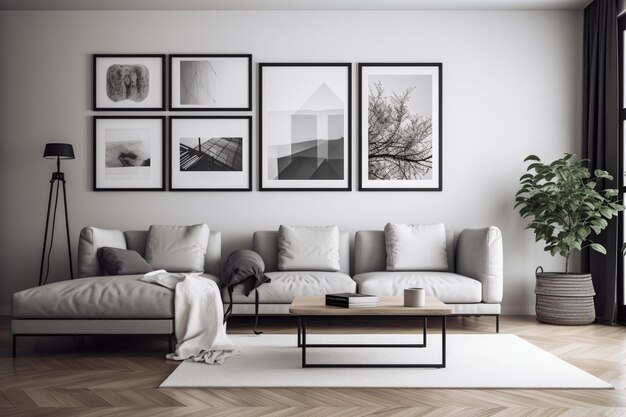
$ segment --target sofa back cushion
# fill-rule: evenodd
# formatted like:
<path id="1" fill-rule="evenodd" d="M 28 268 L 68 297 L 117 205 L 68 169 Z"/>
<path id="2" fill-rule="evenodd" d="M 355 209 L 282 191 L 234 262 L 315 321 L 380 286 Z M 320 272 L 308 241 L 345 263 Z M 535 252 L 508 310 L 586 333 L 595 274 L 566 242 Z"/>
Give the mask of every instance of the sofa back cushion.
<path id="1" fill-rule="evenodd" d="M 370 230 L 366 231 L 357 231 L 355 237 L 355 274 L 387 270 L 387 255 L 385 245 L 385 238 L 384 231 L 375 231 Z M 454 233 L 450 231 L 446 231 L 446 248 L 448 265 L 447 272 L 455 272 L 455 244 Z"/>
<path id="2" fill-rule="evenodd" d="M 108 244 L 102 244 L 101 234 L 96 237 L 96 241 L 101 243 L 99 246 L 93 246 L 93 229 L 100 230 L 104 230 L 90 227 L 86 227 L 81 232 L 79 243 L 78 272 L 79 277 L 83 277 L 100 276 L 104 275 L 100 267 L 97 257 L 97 250 L 103 246 L 109 246 L 137 251 L 142 257 L 145 257 L 148 231 L 115 231 L 123 234 L 124 240 L 123 248 L 119 239 L 118 240 L 119 246 Z M 221 269 L 221 232 L 217 231 L 211 230 L 209 235 L 206 253 L 204 260 L 204 272 L 219 277 Z M 93 256 L 86 255 L 93 253 Z"/>
<path id="3" fill-rule="evenodd" d="M 266 272 L 274 271 L 278 271 L 278 259 L 279 231 L 256 231 L 253 235 L 253 250 L 261 256 L 265 264 L 265 268 Z M 350 275 L 350 268 L 349 236 L 348 232 L 339 231 L 339 261 L 340 271 L 346 274 Z"/>
<path id="4" fill-rule="evenodd" d="M 446 248 L 446 235 L 444 223 L 432 224 L 402 224 L 388 223 L 384 229 L 387 259 L 386 267 L 387 271 L 448 271 Z"/>
<path id="5" fill-rule="evenodd" d="M 209 227 L 205 224 L 199 224 L 188 226 L 166 225 L 152 225 L 149 230 L 146 245 L 146 251 L 145 258 L 154 270 L 163 269 L 169 272 L 204 272 L 204 258 L 206 254 L 209 234 Z"/>
<path id="6" fill-rule="evenodd" d="M 92 227 L 86 227 L 81 230 L 80 234 L 78 250 L 78 278 L 103 275 L 97 255 L 98 251 L 101 247 L 109 247 L 121 249 L 127 249 L 126 240 L 123 232 L 119 230 L 103 229 Z"/>
<path id="7" fill-rule="evenodd" d="M 282 271 L 308 271 L 312 270 L 323 271 L 340 271 L 339 246 L 339 230 L 337 226 L 293 226 L 281 225 L 279 229 L 278 252 L 278 269 Z"/>

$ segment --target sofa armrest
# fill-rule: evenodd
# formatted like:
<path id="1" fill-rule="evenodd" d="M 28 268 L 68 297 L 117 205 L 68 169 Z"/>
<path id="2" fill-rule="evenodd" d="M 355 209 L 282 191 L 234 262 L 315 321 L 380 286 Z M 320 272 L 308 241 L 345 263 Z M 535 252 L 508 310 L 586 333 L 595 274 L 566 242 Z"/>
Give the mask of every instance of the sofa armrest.
<path id="1" fill-rule="evenodd" d="M 501 303 L 503 293 L 503 249 L 501 232 L 497 227 L 491 226 L 486 228 L 476 229 L 465 229 L 458 236 L 456 250 L 456 273 L 478 280 L 482 283 L 482 301 L 486 303 Z"/>

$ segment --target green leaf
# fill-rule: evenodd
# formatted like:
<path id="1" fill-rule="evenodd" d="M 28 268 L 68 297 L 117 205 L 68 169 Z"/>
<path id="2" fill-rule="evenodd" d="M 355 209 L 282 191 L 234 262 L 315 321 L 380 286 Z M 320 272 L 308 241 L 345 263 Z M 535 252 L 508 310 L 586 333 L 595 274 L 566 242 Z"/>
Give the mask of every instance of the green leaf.
<path id="1" fill-rule="evenodd" d="M 591 243 L 590 245 L 591 249 L 592 249 L 598 252 L 606 255 L 606 249 L 601 244 L 595 243 Z"/>
<path id="2" fill-rule="evenodd" d="M 540 161 L 540 158 L 538 156 L 534 155 L 531 154 L 525 158 L 523 162 L 532 161 Z"/>

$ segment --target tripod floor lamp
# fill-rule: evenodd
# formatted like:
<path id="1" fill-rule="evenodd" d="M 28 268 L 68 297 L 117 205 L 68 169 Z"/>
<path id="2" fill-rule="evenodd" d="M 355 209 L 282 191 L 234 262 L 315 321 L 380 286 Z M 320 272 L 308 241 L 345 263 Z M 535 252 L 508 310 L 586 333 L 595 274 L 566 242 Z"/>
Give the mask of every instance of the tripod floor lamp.
<path id="1" fill-rule="evenodd" d="M 71 251 L 69 227 L 66 192 L 66 183 L 64 173 L 60 171 L 60 163 L 61 159 L 75 159 L 73 148 L 71 144 L 61 143 L 48 143 L 45 148 L 43 157 L 49 159 L 56 159 L 57 171 L 53 172 L 50 182 L 50 187 L 47 211 L 46 223 L 40 268 L 39 285 L 45 284 L 48 277 L 50 265 L 50 257 L 54 240 L 56 217 L 60 188 L 62 187 L 66 230 L 69 260 L 70 274 L 72 280 L 74 278 Z M 50 221 L 53 194 L 55 195 L 54 200 L 54 209 L 52 213 L 52 221 Z M 44 267 L 47 254 L 47 263 L 45 277 L 44 274 Z M 50 241 L 48 244 L 48 237 L 50 234 Z"/>

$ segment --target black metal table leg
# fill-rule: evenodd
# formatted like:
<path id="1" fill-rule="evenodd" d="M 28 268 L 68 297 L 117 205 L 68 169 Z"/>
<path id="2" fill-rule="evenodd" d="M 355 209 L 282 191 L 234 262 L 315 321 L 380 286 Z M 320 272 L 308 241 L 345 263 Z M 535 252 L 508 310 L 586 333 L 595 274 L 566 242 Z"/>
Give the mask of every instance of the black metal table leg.
<path id="1" fill-rule="evenodd" d="M 423 320 L 423 347 L 426 347 L 427 343 L 427 317 L 424 317 Z"/>
<path id="2" fill-rule="evenodd" d="M 302 346 L 301 335 L 301 319 L 298 315 L 297 329 L 298 333 L 297 334 L 297 346 L 300 347 Z"/>
<path id="3" fill-rule="evenodd" d="M 302 368 L 303 368 L 307 367 L 306 358 L 306 319 L 302 317 L 301 321 L 302 327 L 302 340 L 301 344 L 302 352 Z"/>
<path id="4" fill-rule="evenodd" d="M 446 366 L 446 316 L 442 316 L 442 367 L 445 368 Z"/>

